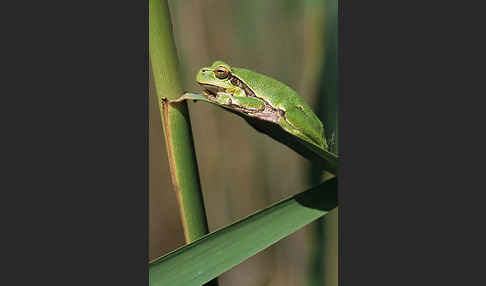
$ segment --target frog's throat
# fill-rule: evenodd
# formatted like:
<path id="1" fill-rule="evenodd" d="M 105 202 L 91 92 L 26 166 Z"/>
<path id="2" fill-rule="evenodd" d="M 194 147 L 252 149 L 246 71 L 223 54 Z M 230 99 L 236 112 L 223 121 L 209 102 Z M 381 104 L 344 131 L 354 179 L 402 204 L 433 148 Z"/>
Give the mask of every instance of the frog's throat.
<path id="1" fill-rule="evenodd" d="M 214 85 L 203 83 L 198 82 L 198 84 L 199 84 L 205 89 L 206 93 L 211 95 L 214 97 L 216 97 L 218 92 L 225 92 L 226 90 L 225 88 Z"/>

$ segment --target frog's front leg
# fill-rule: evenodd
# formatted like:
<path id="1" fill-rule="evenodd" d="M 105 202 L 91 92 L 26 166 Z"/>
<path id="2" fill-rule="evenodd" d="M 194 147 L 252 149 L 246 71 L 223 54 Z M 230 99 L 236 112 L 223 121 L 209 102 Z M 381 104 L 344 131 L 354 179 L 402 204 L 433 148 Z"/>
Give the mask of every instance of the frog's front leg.
<path id="1" fill-rule="evenodd" d="M 238 87 L 234 86 L 226 89 L 225 93 L 227 93 L 235 97 L 247 97 L 247 96 L 244 90 Z"/>
<path id="2" fill-rule="evenodd" d="M 212 97 L 212 99 L 220 104 L 226 105 L 230 105 L 232 102 L 232 98 L 235 97 L 244 97 L 245 95 L 244 91 L 238 87 L 231 87 L 233 88 L 228 88 L 223 92 L 217 92 L 215 96 Z"/>
<path id="3" fill-rule="evenodd" d="M 216 101 L 221 104 L 229 106 L 233 108 L 238 109 L 250 111 L 261 111 L 265 109 L 265 105 L 262 100 L 254 97 L 238 96 L 233 96 L 227 93 L 221 92 L 217 93 L 217 97 Z"/>
<path id="4" fill-rule="evenodd" d="M 218 92 L 215 96 L 211 97 L 211 100 L 216 102 L 222 105 L 229 105 L 230 101 L 232 96 L 230 94 L 222 92 Z"/>

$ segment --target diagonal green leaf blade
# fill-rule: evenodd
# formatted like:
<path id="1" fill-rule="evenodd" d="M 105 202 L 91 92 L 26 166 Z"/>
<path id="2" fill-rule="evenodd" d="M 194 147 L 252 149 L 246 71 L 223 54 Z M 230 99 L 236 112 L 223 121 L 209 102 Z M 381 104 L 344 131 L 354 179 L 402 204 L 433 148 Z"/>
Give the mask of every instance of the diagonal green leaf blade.
<path id="1" fill-rule="evenodd" d="M 276 124 L 254 118 L 238 112 L 236 112 L 222 105 L 208 99 L 203 94 L 186 93 L 177 99 L 169 101 L 172 103 L 178 103 L 186 100 L 201 101 L 211 103 L 223 108 L 223 109 L 241 117 L 256 130 L 265 134 L 285 145 L 304 157 L 316 163 L 316 165 L 329 172 L 337 175 L 339 167 L 339 159 L 337 155 L 331 152 L 324 150 L 306 142 L 293 135 L 286 132 Z"/>
<path id="2" fill-rule="evenodd" d="M 279 202 L 246 218 L 205 236 L 198 240 L 151 262 L 149 266 L 149 280 L 151 286 L 168 285 L 175 286 L 182 285 L 186 286 L 195 285 L 201 285 L 220 275 L 245 260 L 296 231 L 306 225 L 324 215 L 337 206 L 337 178 L 333 178 L 309 190 Z"/>

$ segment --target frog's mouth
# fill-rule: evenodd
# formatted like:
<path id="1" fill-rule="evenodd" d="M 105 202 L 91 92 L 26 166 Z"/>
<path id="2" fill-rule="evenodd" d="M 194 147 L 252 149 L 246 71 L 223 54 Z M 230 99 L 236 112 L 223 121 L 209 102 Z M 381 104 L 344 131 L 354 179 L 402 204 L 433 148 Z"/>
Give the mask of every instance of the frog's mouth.
<path id="1" fill-rule="evenodd" d="M 217 93 L 220 92 L 225 92 L 226 89 L 221 87 L 209 84 L 202 83 L 198 82 L 204 89 L 203 93 L 208 96 L 215 98 L 217 97 Z"/>

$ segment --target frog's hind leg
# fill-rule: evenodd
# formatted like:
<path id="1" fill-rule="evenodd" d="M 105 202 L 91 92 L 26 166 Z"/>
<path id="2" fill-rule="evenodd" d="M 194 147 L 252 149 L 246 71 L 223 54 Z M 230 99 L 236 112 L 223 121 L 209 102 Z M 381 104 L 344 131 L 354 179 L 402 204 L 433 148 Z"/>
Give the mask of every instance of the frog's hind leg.
<path id="1" fill-rule="evenodd" d="M 298 128 L 300 133 L 312 143 L 318 146 L 323 149 L 327 149 L 327 144 L 325 139 L 323 126 L 321 122 L 313 113 L 305 112 L 301 109 L 297 107 L 298 108 L 291 108 L 286 111 L 284 116 L 288 124 L 296 129 Z"/>
<path id="2" fill-rule="evenodd" d="M 302 139 L 308 142 L 313 142 L 311 143 L 316 144 L 310 137 L 303 133 L 299 130 L 294 127 L 289 123 L 287 122 L 285 118 L 281 117 L 279 120 L 279 125 L 286 131 L 292 134 L 297 137 Z"/>
<path id="3" fill-rule="evenodd" d="M 327 149 L 327 145 L 323 137 L 319 141 L 320 136 L 315 132 L 309 128 L 305 128 L 306 124 L 306 118 L 302 116 L 292 116 L 297 114 L 296 113 L 286 112 L 284 116 L 279 119 L 279 123 L 282 128 L 288 132 L 302 139 L 319 147 L 323 149 Z M 289 119 L 294 122 L 298 122 L 300 126 L 304 126 L 304 129 L 298 129 L 287 120 Z"/>

